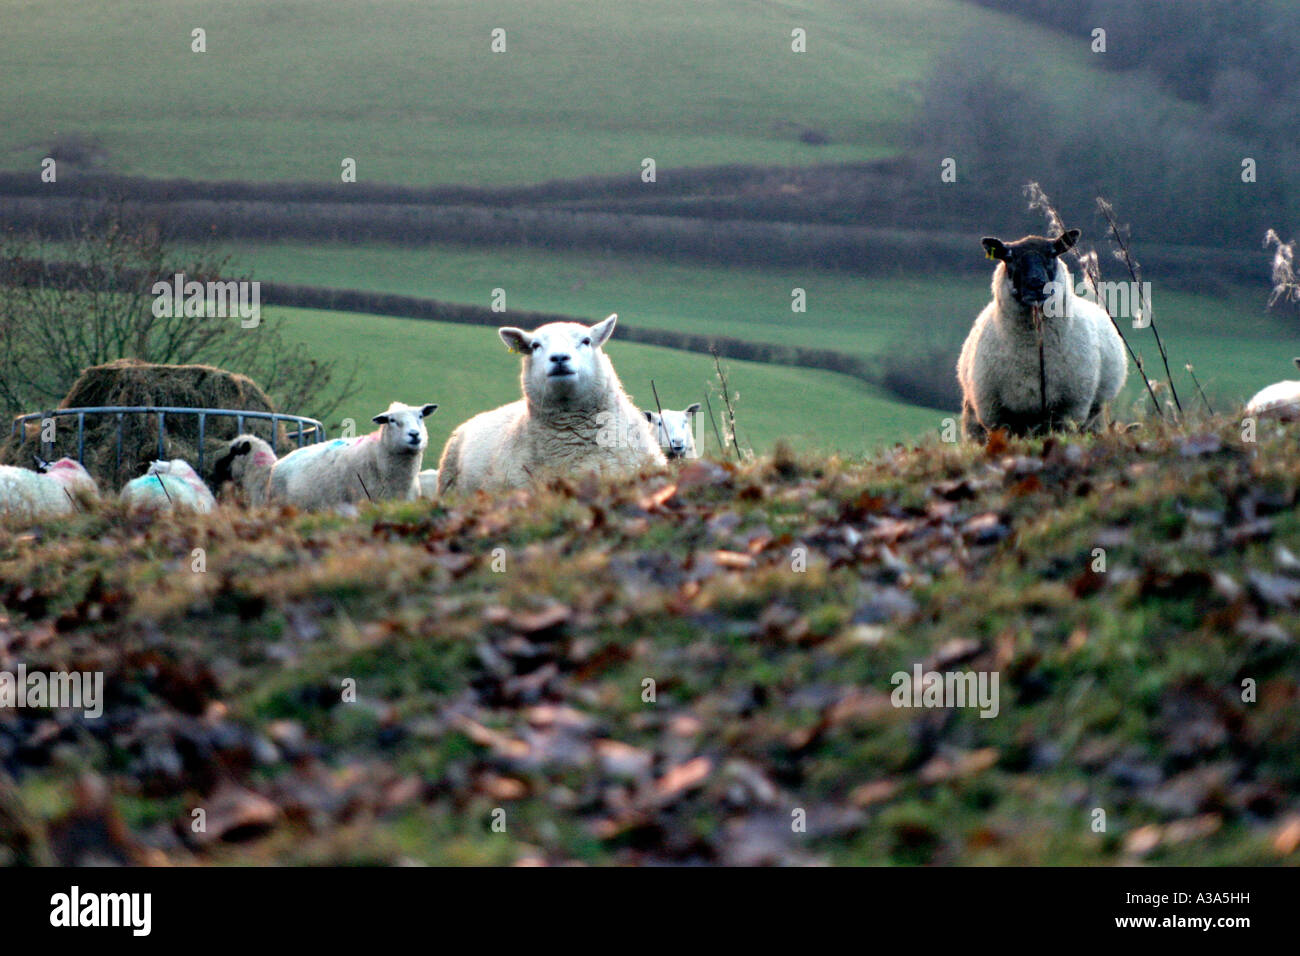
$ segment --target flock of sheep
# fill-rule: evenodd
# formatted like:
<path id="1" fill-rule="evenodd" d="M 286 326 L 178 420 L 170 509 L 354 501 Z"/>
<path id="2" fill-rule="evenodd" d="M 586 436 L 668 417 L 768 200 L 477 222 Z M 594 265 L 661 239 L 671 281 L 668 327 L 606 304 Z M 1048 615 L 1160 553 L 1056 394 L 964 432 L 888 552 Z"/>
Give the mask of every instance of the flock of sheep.
<path id="1" fill-rule="evenodd" d="M 372 420 L 379 428 L 365 435 L 304 446 L 278 458 L 266 440 L 247 433 L 231 440 L 214 465 L 213 484 L 219 492 L 230 483 L 234 496 L 248 505 L 286 504 L 305 509 L 523 487 L 551 475 L 593 472 L 610 477 L 664 466 L 668 459 L 695 456 L 692 422 L 698 403 L 680 411 L 639 411 L 626 393 L 603 348 L 618 321 L 614 314 L 593 326 L 565 322 L 548 324 L 532 332 L 506 327 L 498 332 L 508 348 L 523 355 L 522 400 L 473 417 L 451 433 L 437 470 L 422 468 L 429 438 L 424 420 L 438 408 L 435 403 L 413 406 L 395 402 Z M 0 514 L 29 519 L 69 513 L 99 498 L 96 482 L 80 464 L 66 457 L 37 471 L 0 466 Z M 189 464 L 180 459 L 156 462 L 122 489 L 121 500 L 133 509 L 212 511 L 217 498 Z"/>
<path id="2" fill-rule="evenodd" d="M 233 439 L 216 463 L 212 482 L 219 491 L 229 482 L 236 497 L 252 507 L 278 503 L 313 509 L 375 501 L 499 491 L 529 486 L 553 476 L 592 473 L 611 478 L 665 466 L 667 459 L 696 456 L 692 426 L 698 403 L 680 411 L 641 412 L 628 397 L 603 347 L 613 333 L 617 318 L 614 314 L 591 326 L 569 322 L 550 323 L 530 332 L 507 326 L 498 333 L 508 348 L 522 356 L 522 399 L 466 420 L 449 436 L 437 469 L 422 469 L 428 438 L 424 420 L 438 405 L 411 406 L 396 402 L 372 419 L 380 428 L 366 435 L 305 446 L 279 458 L 262 438 L 246 434 Z M 1004 428 L 1015 434 L 1035 434 L 1072 424 L 1091 431 L 1104 426 L 1108 405 L 1118 395 L 1127 373 L 1126 349 L 1109 315 L 1097 305 L 1074 294 L 1070 273 L 1060 258 L 1080 237 L 1075 229 L 1056 239 L 1031 236 L 1009 243 L 990 237 L 982 240 L 988 258 L 995 260 L 992 300 L 977 317 L 956 365 L 963 396 L 962 425 L 967 439 L 982 441 L 990 429 Z M 28 520 L 73 512 L 99 497 L 95 481 L 78 462 L 65 458 L 35 471 L 0 465 L 0 516 Z M 121 498 L 131 508 L 212 511 L 217 505 L 213 493 L 189 464 L 179 460 L 157 462 L 123 488 Z M 1300 407 L 1300 381 L 1286 381 L 1265 388 L 1247 403 L 1247 414 Z"/>

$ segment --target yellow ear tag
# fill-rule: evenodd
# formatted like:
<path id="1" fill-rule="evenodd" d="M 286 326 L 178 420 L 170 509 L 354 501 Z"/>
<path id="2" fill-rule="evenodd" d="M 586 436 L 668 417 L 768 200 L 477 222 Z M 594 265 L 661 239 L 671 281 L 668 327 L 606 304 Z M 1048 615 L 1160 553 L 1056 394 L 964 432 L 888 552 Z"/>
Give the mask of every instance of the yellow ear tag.
<path id="1" fill-rule="evenodd" d="M 986 249 L 986 258 L 990 260 L 996 260 L 996 257 L 992 249 Z"/>

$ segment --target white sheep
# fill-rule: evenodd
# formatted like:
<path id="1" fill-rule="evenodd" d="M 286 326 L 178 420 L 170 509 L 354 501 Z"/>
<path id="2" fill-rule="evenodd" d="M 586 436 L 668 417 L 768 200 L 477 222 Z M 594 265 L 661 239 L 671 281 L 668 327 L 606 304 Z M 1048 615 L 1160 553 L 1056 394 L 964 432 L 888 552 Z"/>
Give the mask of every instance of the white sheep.
<path id="1" fill-rule="evenodd" d="M 270 479 L 270 499 L 306 509 L 316 509 L 345 504 L 387 500 L 413 500 L 419 496 L 419 476 L 428 439 L 424 418 L 436 411 L 436 403 L 413 407 L 395 402 L 371 420 L 382 427 L 366 435 L 348 439 L 338 439 L 302 447 L 279 459 L 273 466 Z"/>
<path id="2" fill-rule="evenodd" d="M 121 491 L 120 498 L 129 508 L 154 511 L 181 509 L 203 513 L 212 512 L 216 506 L 215 498 L 194 469 L 182 459 L 153 462 L 145 474 L 128 482 Z"/>
<path id="3" fill-rule="evenodd" d="M 1256 393 L 1247 404 L 1245 410 L 1248 415 L 1266 414 L 1288 420 L 1300 417 L 1300 381 L 1284 380 L 1270 385 Z M 1300 356 L 1292 360 L 1300 368 Z"/>
<path id="4" fill-rule="evenodd" d="M 31 521 L 81 510 L 98 499 L 98 489 L 94 480 L 79 462 L 69 458 L 63 458 L 51 464 L 40 462 L 41 472 L 10 466 L 0 466 L 0 518 L 15 521 Z"/>
<path id="5" fill-rule="evenodd" d="M 277 460 L 275 453 L 269 444 L 258 436 L 250 434 L 241 434 L 229 442 L 225 451 L 214 463 L 212 482 L 219 494 L 224 485 L 229 482 L 237 489 L 237 494 L 247 506 L 258 507 L 267 503 L 271 472 Z"/>
<path id="6" fill-rule="evenodd" d="M 643 414 L 655 433 L 661 449 L 668 459 L 689 458 L 698 458 L 694 436 L 694 416 L 700 411 L 700 403 L 695 403 L 680 411 L 670 410 L 656 411 L 644 410 Z"/>
<path id="7" fill-rule="evenodd" d="M 523 355 L 521 382 L 524 399 L 475 416 L 457 427 L 446 443 L 439 466 L 439 495 L 525 487 L 549 475 L 594 472 L 603 476 L 623 474 L 665 465 L 665 459 L 645 419 L 626 394 L 602 346 L 612 335 L 618 316 L 612 315 L 592 326 L 568 322 L 549 323 L 530 333 L 517 328 L 503 326 L 498 333 L 508 348 Z"/>
<path id="8" fill-rule="evenodd" d="M 425 469 L 420 471 L 418 477 L 419 493 L 420 497 L 427 499 L 433 499 L 437 497 L 438 475 L 438 469 Z"/>
<path id="9" fill-rule="evenodd" d="M 1039 433 L 1073 423 L 1092 431 L 1102 426 L 1106 407 L 1119 392 L 1127 373 L 1127 358 L 1122 341 L 1106 312 L 1098 305 L 1074 294 L 1071 274 L 1059 257 L 1076 243 L 1080 231 L 1072 230 L 1057 239 L 1030 236 L 1009 244 L 988 236 L 981 241 L 989 258 L 999 260 L 992 281 L 993 299 L 979 315 L 963 346 L 956 369 L 963 394 L 962 425 L 966 437 L 983 442 L 989 429 L 1004 428 L 1016 435 Z M 1034 312 L 1041 314 L 1043 392 L 1040 376 L 1039 334 Z"/>

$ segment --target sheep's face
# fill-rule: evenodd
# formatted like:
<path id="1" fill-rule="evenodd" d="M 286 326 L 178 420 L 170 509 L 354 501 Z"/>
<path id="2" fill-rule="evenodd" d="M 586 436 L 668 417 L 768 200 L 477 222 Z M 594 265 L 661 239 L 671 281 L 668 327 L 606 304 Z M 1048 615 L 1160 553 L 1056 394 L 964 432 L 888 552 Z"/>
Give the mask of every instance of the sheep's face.
<path id="1" fill-rule="evenodd" d="M 245 437 L 241 436 L 231 442 L 224 453 L 216 460 L 213 467 L 211 479 L 214 490 L 220 492 L 223 486 L 235 479 L 234 469 L 236 462 L 250 453 L 252 444 Z"/>
<path id="2" fill-rule="evenodd" d="M 612 333 L 617 320 L 617 315 L 611 315 L 603 321 L 589 327 L 581 324 L 564 322 L 547 324 L 530 333 L 514 327 L 501 328 L 498 333 L 509 349 L 524 355 L 523 389 L 531 404 L 549 406 L 579 405 L 590 396 L 602 393 L 608 384 L 607 360 L 601 349 Z"/>
<path id="3" fill-rule="evenodd" d="M 1071 230 L 1057 239 L 1029 236 L 1012 243 L 1004 243 L 997 238 L 987 237 L 981 241 L 988 258 L 1002 262 L 1005 269 L 1005 282 L 1009 284 L 1012 297 L 1021 304 L 1029 307 L 1042 305 L 1052 294 L 1048 284 L 1056 281 L 1058 276 L 1057 258 L 1073 247 L 1080 235 L 1079 230 Z"/>
<path id="4" fill-rule="evenodd" d="M 212 474 L 212 487 L 218 491 L 227 483 L 241 480 L 248 471 L 250 466 L 267 467 L 273 466 L 276 460 L 274 452 L 262 441 L 251 435 L 240 435 L 230 442 L 226 450 L 214 463 Z"/>
<path id="5" fill-rule="evenodd" d="M 661 416 L 658 412 L 646 410 L 644 415 L 655 431 L 661 448 L 668 459 L 696 457 L 696 448 L 694 440 L 694 418 L 701 406 L 696 402 L 682 411 L 664 410 Z"/>
<path id="6" fill-rule="evenodd" d="M 397 454 L 413 454 L 423 453 L 429 443 L 424 418 L 433 413 L 438 406 L 434 403 L 421 406 L 410 406 L 394 401 L 385 412 L 373 417 L 372 421 L 383 426 L 380 432 L 380 439 L 387 449 Z"/>

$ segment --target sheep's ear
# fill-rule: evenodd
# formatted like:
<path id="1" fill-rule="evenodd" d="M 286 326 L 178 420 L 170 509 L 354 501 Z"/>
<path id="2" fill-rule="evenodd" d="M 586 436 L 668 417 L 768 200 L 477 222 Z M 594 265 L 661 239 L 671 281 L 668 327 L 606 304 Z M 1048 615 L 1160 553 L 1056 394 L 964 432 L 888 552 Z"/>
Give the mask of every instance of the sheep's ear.
<path id="1" fill-rule="evenodd" d="M 590 327 L 589 331 L 593 348 L 599 348 L 609 339 L 613 332 L 617 321 L 617 314 L 611 314 L 604 320 Z"/>
<path id="2" fill-rule="evenodd" d="M 693 403 L 684 410 L 684 414 L 691 415 L 698 413 L 701 407 L 699 403 Z"/>
<path id="3" fill-rule="evenodd" d="M 1079 229 L 1071 229 L 1063 235 L 1055 240 L 1053 249 L 1054 255 L 1058 257 L 1066 252 L 1074 246 L 1080 237 L 1081 233 Z"/>
<path id="4" fill-rule="evenodd" d="M 1293 358 L 1293 363 L 1298 367 L 1300 367 L 1300 357 L 1297 357 Z"/>
<path id="5" fill-rule="evenodd" d="M 390 420 L 388 415 L 386 413 L 382 413 L 372 418 L 372 422 L 378 424 L 387 424 Z"/>
<path id="6" fill-rule="evenodd" d="M 499 331 L 499 335 L 503 342 L 510 351 L 522 354 L 528 354 L 531 344 L 531 336 L 523 330 L 515 327 L 501 327 Z"/>
<path id="7" fill-rule="evenodd" d="M 1007 249 L 1004 243 L 1000 240 L 994 237 L 985 237 L 980 241 L 984 248 L 988 259 L 1004 261 L 1007 257 Z"/>
<path id="8" fill-rule="evenodd" d="M 438 408 L 437 404 L 432 403 L 424 405 L 421 409 L 421 418 L 427 417 L 433 413 Z"/>
<path id="9" fill-rule="evenodd" d="M 231 450 L 232 456 L 239 456 L 248 454 L 251 450 L 252 446 L 250 441 L 246 439 L 237 443 Z"/>
<path id="10" fill-rule="evenodd" d="M 647 410 L 643 410 L 643 413 L 647 421 L 653 423 L 654 419 L 654 412 Z"/>

